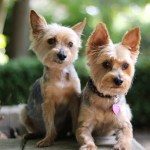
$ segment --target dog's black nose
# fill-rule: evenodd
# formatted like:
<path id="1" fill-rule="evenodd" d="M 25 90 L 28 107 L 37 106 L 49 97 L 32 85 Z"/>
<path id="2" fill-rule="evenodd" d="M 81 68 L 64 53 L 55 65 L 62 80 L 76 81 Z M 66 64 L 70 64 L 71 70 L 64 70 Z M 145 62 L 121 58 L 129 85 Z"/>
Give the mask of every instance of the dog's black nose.
<path id="1" fill-rule="evenodd" d="M 114 83 L 119 86 L 123 83 L 123 80 L 120 78 L 117 77 L 113 79 Z"/>
<path id="2" fill-rule="evenodd" d="M 60 51 L 57 55 L 58 58 L 63 61 L 64 60 L 65 60 L 67 56 L 65 55 L 64 51 Z"/>

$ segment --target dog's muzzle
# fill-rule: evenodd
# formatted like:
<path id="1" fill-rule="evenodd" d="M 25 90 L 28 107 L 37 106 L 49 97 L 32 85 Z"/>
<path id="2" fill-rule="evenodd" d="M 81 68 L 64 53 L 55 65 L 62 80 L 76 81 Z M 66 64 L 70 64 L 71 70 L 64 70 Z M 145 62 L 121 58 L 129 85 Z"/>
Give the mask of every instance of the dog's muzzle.
<path id="1" fill-rule="evenodd" d="M 57 53 L 57 58 L 58 56 L 59 60 L 64 61 L 66 58 L 67 57 L 64 51 L 65 50 L 60 50 L 58 54 Z"/>

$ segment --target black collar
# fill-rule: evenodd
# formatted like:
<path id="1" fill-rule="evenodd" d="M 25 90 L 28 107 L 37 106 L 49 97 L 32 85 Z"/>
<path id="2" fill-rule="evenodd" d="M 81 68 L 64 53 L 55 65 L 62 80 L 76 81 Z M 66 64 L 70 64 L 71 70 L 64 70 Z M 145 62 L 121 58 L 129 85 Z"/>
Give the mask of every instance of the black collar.
<path id="1" fill-rule="evenodd" d="M 100 97 L 105 98 L 110 98 L 108 99 L 114 98 L 117 96 L 105 95 L 102 93 L 98 91 L 91 78 L 89 77 L 88 81 L 88 85 L 92 92 L 96 94 Z"/>

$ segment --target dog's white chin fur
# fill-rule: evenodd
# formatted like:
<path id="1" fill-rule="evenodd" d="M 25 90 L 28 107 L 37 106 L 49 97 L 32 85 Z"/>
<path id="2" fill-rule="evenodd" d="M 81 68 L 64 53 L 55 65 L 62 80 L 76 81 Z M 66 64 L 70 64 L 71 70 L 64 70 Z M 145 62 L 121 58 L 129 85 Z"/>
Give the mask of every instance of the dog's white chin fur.
<path id="1" fill-rule="evenodd" d="M 103 93 L 105 95 L 112 95 L 110 96 L 119 95 L 124 95 L 128 92 L 129 88 L 130 87 L 126 88 L 128 87 L 125 88 L 121 86 L 119 87 L 120 86 L 116 87 L 104 87 L 106 88 L 102 87 L 104 88 L 100 87 L 97 88 L 99 92 Z"/>

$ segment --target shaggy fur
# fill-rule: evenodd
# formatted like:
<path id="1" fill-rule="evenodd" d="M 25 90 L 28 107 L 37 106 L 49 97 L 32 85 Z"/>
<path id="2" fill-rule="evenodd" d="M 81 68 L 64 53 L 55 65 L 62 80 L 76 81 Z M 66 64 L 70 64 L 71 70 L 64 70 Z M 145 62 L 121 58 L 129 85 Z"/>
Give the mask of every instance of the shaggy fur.
<path id="1" fill-rule="evenodd" d="M 93 92 L 88 83 L 82 93 L 82 102 L 79 115 L 78 122 L 78 127 L 76 132 L 76 136 L 78 141 L 81 145 L 80 150 L 96 150 L 97 148 L 94 142 L 93 136 L 104 136 L 111 135 L 115 133 L 117 142 L 113 149 L 122 150 L 131 150 L 131 143 L 133 135 L 132 130 L 132 126 L 130 122 L 132 117 L 131 112 L 129 106 L 126 102 L 125 96 L 131 86 L 135 70 L 135 64 L 139 53 L 140 39 L 140 34 L 139 27 L 131 30 L 125 34 L 121 43 L 113 44 L 110 38 L 106 27 L 104 23 L 99 23 L 94 31 L 89 38 L 87 44 L 87 49 L 86 49 L 89 68 L 90 68 L 90 76 L 98 92 L 102 93 L 100 97 L 96 92 Z M 115 114 L 112 109 L 114 104 L 119 105 L 120 110 L 118 114 Z"/>
<path id="2" fill-rule="evenodd" d="M 28 102 L 27 106 L 22 110 L 21 117 L 22 122 L 30 133 L 38 133 L 45 134 L 45 138 L 38 142 L 37 145 L 39 147 L 43 147 L 50 146 L 54 141 L 57 134 L 59 135 L 60 132 L 67 131 L 67 126 L 71 124 L 66 117 L 71 116 L 72 120 L 72 130 L 75 131 L 77 122 L 78 110 L 79 106 L 80 84 L 79 78 L 73 65 L 73 63 L 78 57 L 78 52 L 81 45 L 81 40 L 80 38 L 83 30 L 86 23 L 86 19 L 79 23 L 75 25 L 71 28 L 62 26 L 57 24 L 47 24 L 44 18 L 32 10 L 30 14 L 30 18 L 32 42 L 32 47 L 37 56 L 41 62 L 44 66 L 44 72 L 42 77 L 35 82 L 30 96 Z"/>

